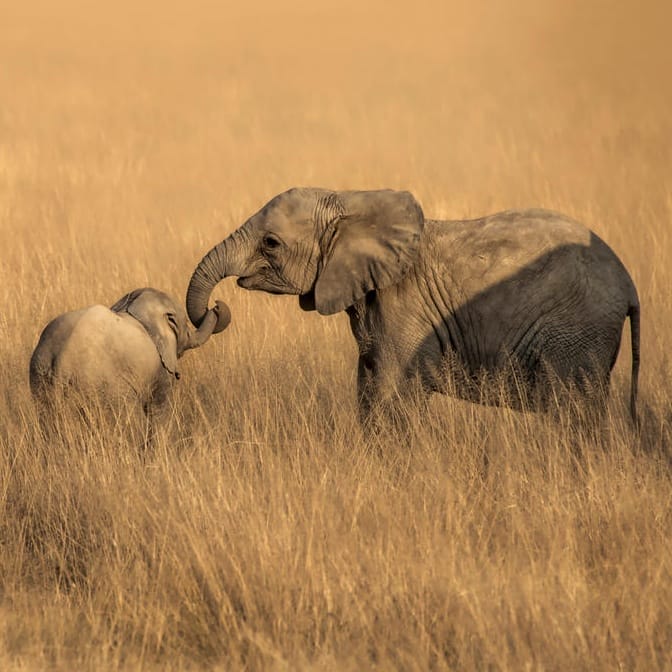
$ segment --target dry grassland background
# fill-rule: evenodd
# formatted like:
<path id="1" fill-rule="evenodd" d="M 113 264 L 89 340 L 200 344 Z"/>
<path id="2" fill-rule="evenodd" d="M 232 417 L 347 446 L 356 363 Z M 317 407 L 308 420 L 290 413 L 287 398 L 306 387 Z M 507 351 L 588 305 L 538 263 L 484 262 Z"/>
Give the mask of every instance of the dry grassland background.
<path id="1" fill-rule="evenodd" d="M 0 636 L 0 669 L 534 670 L 672 669 L 672 479 L 671 475 L 672 211 L 672 14 L 666 1 L 530 0 L 379 2 L 107 2 L 2 2 L 0 26 Z M 411 442 L 395 435 L 364 441 L 354 416 L 355 346 L 344 314 L 328 318 L 301 312 L 295 298 L 244 292 L 229 280 L 215 290 L 232 307 L 232 327 L 184 358 L 170 429 L 145 456 L 119 429 L 86 431 L 66 422 L 59 440 L 40 438 L 27 384 L 28 359 L 43 326 L 58 313 L 94 303 L 111 304 L 128 290 L 149 284 L 182 298 L 193 267 L 205 252 L 278 192 L 297 185 L 342 189 L 401 188 L 412 190 L 430 218 L 462 218 L 520 206 L 551 207 L 583 220 L 621 256 L 638 286 L 642 305 L 641 436 L 632 431 L 626 408 L 630 361 L 628 327 L 616 371 L 608 420 L 595 436 L 580 436 L 560 420 L 434 398 L 428 417 L 414 417 Z"/>

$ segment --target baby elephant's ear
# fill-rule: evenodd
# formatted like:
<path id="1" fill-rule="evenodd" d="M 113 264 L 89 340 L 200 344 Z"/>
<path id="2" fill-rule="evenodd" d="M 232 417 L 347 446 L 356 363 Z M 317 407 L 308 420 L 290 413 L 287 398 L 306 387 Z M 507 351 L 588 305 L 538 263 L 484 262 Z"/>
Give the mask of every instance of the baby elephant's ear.
<path id="1" fill-rule="evenodd" d="M 335 220 L 332 242 L 323 259 L 323 267 L 315 286 L 315 305 L 319 313 L 326 315 L 342 311 L 364 297 L 369 291 L 394 285 L 406 274 L 416 258 L 424 221 L 422 209 L 411 193 L 404 191 L 369 191 L 339 192 L 338 197 L 342 215 Z"/>
<path id="2" fill-rule="evenodd" d="M 173 318 L 174 325 L 171 325 L 171 314 L 167 309 L 165 301 L 158 292 L 138 290 L 136 295 L 126 304 L 125 311 L 141 323 L 155 344 L 163 366 L 166 370 L 179 379 L 179 373 L 177 369 L 177 324 Z M 128 296 L 135 294 L 131 292 Z"/>
<path id="3" fill-rule="evenodd" d="M 155 325 L 146 328 L 155 344 L 163 366 L 167 371 L 177 379 L 181 378 L 177 366 L 177 336 L 170 326 L 169 318 L 164 313 L 163 319 L 158 321 Z"/>

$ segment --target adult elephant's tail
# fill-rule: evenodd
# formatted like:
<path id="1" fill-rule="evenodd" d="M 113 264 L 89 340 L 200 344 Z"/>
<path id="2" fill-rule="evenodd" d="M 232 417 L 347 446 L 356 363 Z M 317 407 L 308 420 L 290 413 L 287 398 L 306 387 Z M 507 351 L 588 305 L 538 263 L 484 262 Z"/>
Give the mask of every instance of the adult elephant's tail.
<path id="1" fill-rule="evenodd" d="M 634 423 L 638 427 L 637 404 L 638 382 L 640 359 L 640 308 L 639 303 L 634 303 L 629 307 L 627 315 L 630 317 L 631 341 L 631 355 L 632 359 L 631 378 L 630 412 Z"/>

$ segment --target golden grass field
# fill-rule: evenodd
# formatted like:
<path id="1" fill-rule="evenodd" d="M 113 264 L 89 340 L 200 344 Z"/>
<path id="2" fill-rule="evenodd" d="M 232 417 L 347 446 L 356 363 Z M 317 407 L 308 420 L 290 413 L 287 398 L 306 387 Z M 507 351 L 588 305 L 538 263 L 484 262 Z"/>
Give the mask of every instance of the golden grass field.
<path id="1" fill-rule="evenodd" d="M 0 670 L 672 670 L 672 335 L 672 13 L 667 2 L 576 0 L 337 2 L 165 3 L 86 3 L 6 3 L 0 9 L 0 362 Z M 232 327 L 183 359 L 169 428 L 146 454 L 119 429 L 85 429 L 66 421 L 60 439 L 42 439 L 27 383 L 28 360 L 42 328 L 55 314 L 94 303 L 111 304 L 130 289 L 151 285 L 183 298 L 192 269 L 204 253 L 278 192 L 299 185 L 339 189 L 402 188 L 413 191 L 429 218 L 463 218 L 521 205 L 558 209 L 586 223 L 613 247 L 633 275 L 642 305 L 641 433 L 636 435 L 627 416 L 631 340 L 626 326 L 606 422 L 591 436 L 572 431 L 568 413 L 555 419 L 436 397 L 426 417 L 412 417 L 411 436 L 362 438 L 355 415 L 356 349 L 345 314 L 327 318 L 300 311 L 295 298 L 246 292 L 227 280 L 214 293 L 232 306 Z"/>

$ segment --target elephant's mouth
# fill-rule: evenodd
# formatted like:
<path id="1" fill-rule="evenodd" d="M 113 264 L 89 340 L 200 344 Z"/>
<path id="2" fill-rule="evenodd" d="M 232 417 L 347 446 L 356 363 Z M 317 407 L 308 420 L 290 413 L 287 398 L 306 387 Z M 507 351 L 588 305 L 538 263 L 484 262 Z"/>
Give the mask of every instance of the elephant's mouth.
<path id="1" fill-rule="evenodd" d="M 267 278 L 256 276 L 245 276 L 237 278 L 237 285 L 240 287 L 248 290 L 261 291 L 272 294 L 287 294 L 287 289 L 269 281 Z"/>
<path id="2" fill-rule="evenodd" d="M 264 278 L 257 275 L 258 276 L 245 276 L 237 278 L 237 285 L 242 288 L 249 290 L 258 290 L 270 292 L 273 292 L 273 289 L 269 287 Z M 277 293 L 276 289 L 274 293 Z"/>
<path id="3" fill-rule="evenodd" d="M 262 291 L 272 294 L 279 295 L 297 295 L 302 293 L 300 288 L 278 273 L 275 268 L 267 267 L 252 275 L 246 276 L 239 276 L 237 280 L 237 285 L 242 288 L 249 290 Z"/>

